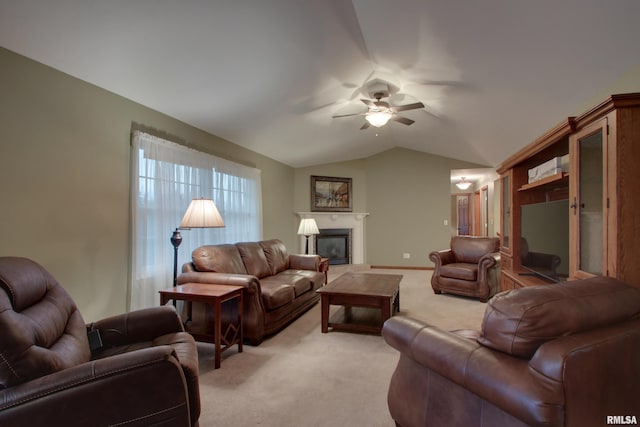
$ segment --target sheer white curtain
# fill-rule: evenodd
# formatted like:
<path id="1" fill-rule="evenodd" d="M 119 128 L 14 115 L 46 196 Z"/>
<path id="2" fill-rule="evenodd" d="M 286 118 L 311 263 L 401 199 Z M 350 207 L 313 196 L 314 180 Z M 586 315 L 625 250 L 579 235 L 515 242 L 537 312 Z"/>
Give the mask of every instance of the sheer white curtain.
<path id="1" fill-rule="evenodd" d="M 192 250 L 204 244 L 234 243 L 240 241 L 256 241 L 262 239 L 261 171 L 185 147 L 140 131 L 135 131 L 132 142 L 132 274 L 129 306 L 130 310 L 159 305 L 158 291 L 172 286 L 173 262 L 173 247 L 170 242 L 170 237 L 180 221 L 191 200 L 195 198 L 213 198 L 225 222 L 225 228 L 185 230 L 181 232 L 183 239 L 178 255 L 178 271 L 184 262 L 190 260 Z"/>

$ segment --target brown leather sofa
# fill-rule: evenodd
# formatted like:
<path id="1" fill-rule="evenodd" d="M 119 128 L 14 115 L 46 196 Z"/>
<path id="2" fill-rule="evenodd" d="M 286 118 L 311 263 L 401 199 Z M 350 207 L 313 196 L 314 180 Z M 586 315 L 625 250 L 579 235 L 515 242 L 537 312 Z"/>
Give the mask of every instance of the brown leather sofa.
<path id="1" fill-rule="evenodd" d="M 183 265 L 182 272 L 178 277 L 178 284 L 189 282 L 244 286 L 243 303 L 243 331 L 245 340 L 254 345 L 260 344 L 265 337 L 279 331 L 314 305 L 319 299 L 319 295 L 315 291 L 325 283 L 325 274 L 321 272 L 320 257 L 316 255 L 304 255 L 288 254 L 285 245 L 278 239 L 264 241 L 202 246 L 192 252 L 192 261 Z M 211 307 L 194 301 L 192 308 L 192 319 L 186 328 L 205 329 L 207 334 L 212 334 L 212 322 L 206 320 L 211 317 Z M 226 318 L 235 319 L 235 303 L 223 306 L 223 324 Z"/>
<path id="2" fill-rule="evenodd" d="M 397 425 L 404 427 L 425 426 L 479 427 L 484 426 L 557 426 L 578 427 L 603 426 L 615 417 L 630 417 L 622 420 L 640 419 L 640 289 L 610 278 L 597 278 L 531 287 L 500 293 L 489 301 L 480 331 L 449 332 L 406 317 L 393 317 L 384 324 L 383 333 L 386 342 L 400 351 L 400 359 L 391 380 L 388 393 L 389 410 Z"/>
<path id="3" fill-rule="evenodd" d="M 477 298 L 484 303 L 492 296 L 499 291 L 499 273 L 500 263 L 499 246 L 500 242 L 498 238 L 494 237 L 453 236 L 451 239 L 450 248 L 445 250 L 430 252 L 429 259 L 436 264 L 432 275 L 431 282 L 434 293 L 439 294 L 443 292 Z"/>
<path id="4" fill-rule="evenodd" d="M 13 257 L 0 257 L 0 426 L 11 427 L 124 425 L 129 426 L 197 426 L 200 413 L 197 348 L 194 339 L 183 330 L 182 323 L 173 307 L 158 307 L 115 316 L 87 325 L 70 296 L 44 268 L 29 259 Z M 92 352 L 88 337 L 88 330 L 99 331 L 103 345 Z"/>

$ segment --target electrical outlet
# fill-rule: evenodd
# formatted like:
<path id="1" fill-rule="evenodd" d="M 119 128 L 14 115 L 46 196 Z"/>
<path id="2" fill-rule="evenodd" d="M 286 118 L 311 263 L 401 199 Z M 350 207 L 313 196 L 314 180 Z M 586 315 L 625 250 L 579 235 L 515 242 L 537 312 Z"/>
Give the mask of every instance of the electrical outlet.
<path id="1" fill-rule="evenodd" d="M 410 253 L 403 253 L 403 259 L 410 259 Z"/>

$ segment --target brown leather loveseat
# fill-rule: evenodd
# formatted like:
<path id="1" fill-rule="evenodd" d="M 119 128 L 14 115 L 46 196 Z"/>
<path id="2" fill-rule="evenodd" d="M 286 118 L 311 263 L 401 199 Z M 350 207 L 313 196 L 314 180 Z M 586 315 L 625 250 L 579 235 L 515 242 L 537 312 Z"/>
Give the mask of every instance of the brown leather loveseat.
<path id="1" fill-rule="evenodd" d="M 438 294 L 445 292 L 464 296 L 475 297 L 484 303 L 499 290 L 499 271 L 500 265 L 499 238 L 493 237 L 452 236 L 449 249 L 431 252 L 428 257 L 434 262 L 435 266 L 431 281 L 434 293 Z"/>
<path id="2" fill-rule="evenodd" d="M 537 286 L 500 293 L 488 302 L 480 332 L 467 331 L 449 332 L 406 317 L 393 317 L 384 324 L 383 335 L 388 344 L 400 351 L 400 359 L 391 380 L 388 393 L 389 410 L 397 425 L 404 427 L 429 426 L 473 427 L 488 426 L 554 426 L 585 427 L 612 424 L 617 420 L 640 422 L 640 290 L 611 278 L 598 277 L 552 285 Z"/>
<path id="3" fill-rule="evenodd" d="M 192 252 L 192 261 L 183 265 L 182 273 L 178 277 L 178 284 L 193 282 L 226 285 L 244 286 L 243 323 L 244 339 L 257 346 L 266 336 L 276 333 L 313 306 L 320 299 L 315 290 L 324 285 L 325 275 L 320 270 L 320 257 L 316 255 L 304 255 L 288 254 L 285 245 L 278 239 L 264 241 L 202 246 Z M 207 322 L 209 306 L 193 302 L 192 310 L 192 324 L 211 328 L 211 322 Z M 235 305 L 231 304 L 223 307 L 223 320 L 228 316 L 233 319 L 235 315 L 228 313 L 235 309 Z"/>
<path id="4" fill-rule="evenodd" d="M 0 427 L 77 426 L 197 426 L 200 412 L 197 347 L 193 338 L 185 332 L 174 307 L 155 307 L 115 316 L 86 325 L 72 298 L 43 267 L 26 258 L 0 257 Z M 88 330 L 99 331 L 103 345 L 90 347 Z"/>

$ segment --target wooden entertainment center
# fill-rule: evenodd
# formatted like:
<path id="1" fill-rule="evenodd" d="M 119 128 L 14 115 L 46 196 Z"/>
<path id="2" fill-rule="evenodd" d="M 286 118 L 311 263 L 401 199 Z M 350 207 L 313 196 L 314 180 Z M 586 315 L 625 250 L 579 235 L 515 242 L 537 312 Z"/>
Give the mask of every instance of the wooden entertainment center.
<path id="1" fill-rule="evenodd" d="M 556 277 L 557 280 L 584 278 L 599 275 L 614 277 L 640 287 L 640 191 L 635 190 L 640 183 L 640 92 L 612 96 L 578 117 L 569 117 L 502 163 L 497 170 L 501 177 L 501 289 L 505 290 L 532 285 L 553 283 L 553 281 L 523 266 L 529 246 L 523 235 L 522 212 L 527 205 L 539 204 L 540 212 L 544 213 L 545 203 L 560 201 L 568 210 L 560 222 L 567 223 L 556 236 L 566 253 L 559 265 L 567 272 Z M 541 179 L 529 182 L 529 170 L 568 154 L 568 170 L 559 170 Z M 542 213 L 537 227 L 553 226 Z"/>

